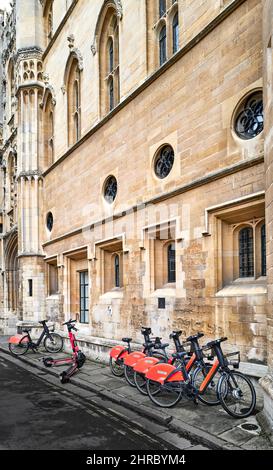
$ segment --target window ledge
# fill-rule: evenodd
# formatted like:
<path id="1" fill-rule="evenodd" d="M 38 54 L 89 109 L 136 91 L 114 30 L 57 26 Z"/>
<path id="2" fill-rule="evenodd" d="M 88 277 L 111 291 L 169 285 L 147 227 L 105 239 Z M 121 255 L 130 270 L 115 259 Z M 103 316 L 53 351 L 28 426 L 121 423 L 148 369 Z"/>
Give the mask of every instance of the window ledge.
<path id="1" fill-rule="evenodd" d="M 119 299 L 123 298 L 124 293 L 122 288 L 118 289 L 117 289 L 109 291 L 105 293 L 100 296 L 100 299 Z"/>
<path id="2" fill-rule="evenodd" d="M 151 297 L 175 297 L 176 295 L 176 289 L 175 284 L 168 284 L 159 289 L 156 289 L 151 295 Z"/>
<path id="3" fill-rule="evenodd" d="M 258 280 L 254 280 L 246 282 L 240 282 L 237 279 L 236 282 L 226 286 L 216 293 L 216 297 L 230 297 L 234 296 L 235 297 L 239 296 L 252 295 L 267 295 L 267 287 L 265 281 Z"/>

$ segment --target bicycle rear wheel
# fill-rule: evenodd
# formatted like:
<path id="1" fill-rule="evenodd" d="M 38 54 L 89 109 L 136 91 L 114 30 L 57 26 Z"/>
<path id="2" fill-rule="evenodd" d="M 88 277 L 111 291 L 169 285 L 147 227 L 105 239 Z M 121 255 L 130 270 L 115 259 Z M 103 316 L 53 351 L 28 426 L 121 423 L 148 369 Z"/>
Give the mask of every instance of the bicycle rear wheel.
<path id="1" fill-rule="evenodd" d="M 250 416 L 254 411 L 256 403 L 256 393 L 253 385 L 250 379 L 245 376 L 240 372 L 231 370 L 229 373 L 222 376 L 218 383 L 217 391 L 222 406 L 228 414 L 235 418 L 244 418 Z"/>
<path id="2" fill-rule="evenodd" d="M 121 377 L 124 376 L 124 367 L 123 360 L 119 360 L 120 363 L 119 363 L 112 357 L 110 357 L 109 365 L 110 367 L 111 372 L 117 377 Z"/>
<path id="3" fill-rule="evenodd" d="M 221 375 L 219 372 L 217 372 L 203 394 L 202 395 L 198 395 L 198 399 L 203 403 L 207 405 L 212 406 L 219 405 L 220 401 L 217 395 L 217 385 Z M 209 370 L 213 367 L 209 364 L 205 367 L 197 367 L 193 373 L 192 378 L 192 384 L 198 391 L 200 387 Z M 207 366 L 207 371 L 206 369 Z"/>
<path id="4" fill-rule="evenodd" d="M 25 338 L 29 338 L 26 336 L 24 337 L 23 337 L 21 341 L 18 343 L 17 344 L 9 343 L 9 350 L 12 355 L 16 356 L 20 356 L 26 354 L 29 348 L 29 342 L 27 341 L 23 341 Z"/>
<path id="5" fill-rule="evenodd" d="M 60 352 L 63 348 L 63 339 L 59 334 L 55 333 L 51 333 L 50 336 L 46 336 L 45 340 L 44 341 L 44 346 L 47 352 L 52 353 L 56 353 Z"/>
<path id="6" fill-rule="evenodd" d="M 169 408 L 174 406 L 182 399 L 183 391 L 180 383 L 178 382 L 167 383 L 160 386 L 157 382 L 152 381 L 148 379 L 146 384 L 147 390 L 149 397 L 153 403 L 163 408 Z"/>

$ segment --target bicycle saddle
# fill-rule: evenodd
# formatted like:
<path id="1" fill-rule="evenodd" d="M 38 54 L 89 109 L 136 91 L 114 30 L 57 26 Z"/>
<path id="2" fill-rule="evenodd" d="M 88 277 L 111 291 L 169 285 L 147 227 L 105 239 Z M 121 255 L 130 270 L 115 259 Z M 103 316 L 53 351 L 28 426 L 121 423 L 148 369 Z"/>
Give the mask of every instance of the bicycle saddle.
<path id="1" fill-rule="evenodd" d="M 125 338 L 127 337 L 123 338 L 122 339 L 123 342 L 127 342 L 128 343 L 132 341 L 132 338 Z"/>
<path id="2" fill-rule="evenodd" d="M 151 328 L 149 327 L 142 327 L 141 329 L 141 333 L 144 335 L 148 335 L 151 334 Z"/>
<path id="3" fill-rule="evenodd" d="M 181 336 L 182 332 L 183 331 L 174 331 L 169 335 L 170 339 L 177 338 L 180 336 Z"/>
<path id="4" fill-rule="evenodd" d="M 172 357 L 176 358 L 181 359 L 185 356 L 188 355 L 188 352 L 184 351 L 183 352 L 179 352 L 175 353 L 172 354 Z"/>
<path id="5" fill-rule="evenodd" d="M 26 333 L 30 332 L 32 328 L 25 328 L 22 330 L 25 334 Z"/>
<path id="6" fill-rule="evenodd" d="M 49 321 L 47 320 L 43 320 L 41 321 L 38 322 L 43 325 Z"/>
<path id="7" fill-rule="evenodd" d="M 155 343 L 154 345 L 155 349 L 164 349 L 168 347 L 169 345 L 169 343 Z"/>
<path id="8" fill-rule="evenodd" d="M 199 331 L 197 334 L 190 336 L 185 340 L 188 341 L 192 341 L 198 339 L 199 339 L 205 335 L 203 333 L 199 333 Z"/>
<path id="9" fill-rule="evenodd" d="M 225 337 L 221 337 L 221 338 L 214 340 L 208 343 L 207 343 L 206 347 L 210 348 L 221 343 L 222 342 L 226 341 L 229 338 Z"/>

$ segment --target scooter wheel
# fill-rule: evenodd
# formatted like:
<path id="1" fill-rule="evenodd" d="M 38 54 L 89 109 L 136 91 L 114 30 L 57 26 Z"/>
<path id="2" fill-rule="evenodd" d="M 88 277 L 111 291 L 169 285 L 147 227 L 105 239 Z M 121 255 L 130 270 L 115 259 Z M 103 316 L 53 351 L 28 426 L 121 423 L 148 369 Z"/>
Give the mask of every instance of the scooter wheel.
<path id="1" fill-rule="evenodd" d="M 69 382 L 69 376 L 68 378 L 66 372 L 62 372 L 59 377 L 60 377 L 60 380 L 62 384 L 65 384 Z"/>
<path id="2" fill-rule="evenodd" d="M 44 358 L 43 360 L 44 366 L 48 367 L 52 367 L 53 363 L 53 358 L 49 357 L 50 358 Z"/>

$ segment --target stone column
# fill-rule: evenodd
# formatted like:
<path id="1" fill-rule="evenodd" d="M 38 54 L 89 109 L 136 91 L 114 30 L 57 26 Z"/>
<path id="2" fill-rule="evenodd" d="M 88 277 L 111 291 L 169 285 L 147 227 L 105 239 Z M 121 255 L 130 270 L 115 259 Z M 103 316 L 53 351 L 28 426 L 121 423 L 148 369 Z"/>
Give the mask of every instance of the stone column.
<path id="1" fill-rule="evenodd" d="M 18 85 L 17 89 L 18 103 L 18 113 L 19 117 L 18 128 L 19 145 L 18 150 L 18 188 L 19 210 L 18 225 L 19 243 L 18 252 L 21 276 L 20 303 L 22 309 L 23 319 L 36 321 L 45 317 L 45 279 L 44 256 L 41 244 L 41 192 L 43 180 L 40 161 L 39 124 L 40 103 L 44 86 L 42 73 L 43 67 L 41 59 L 41 52 L 35 47 L 30 47 L 18 52 Z"/>

